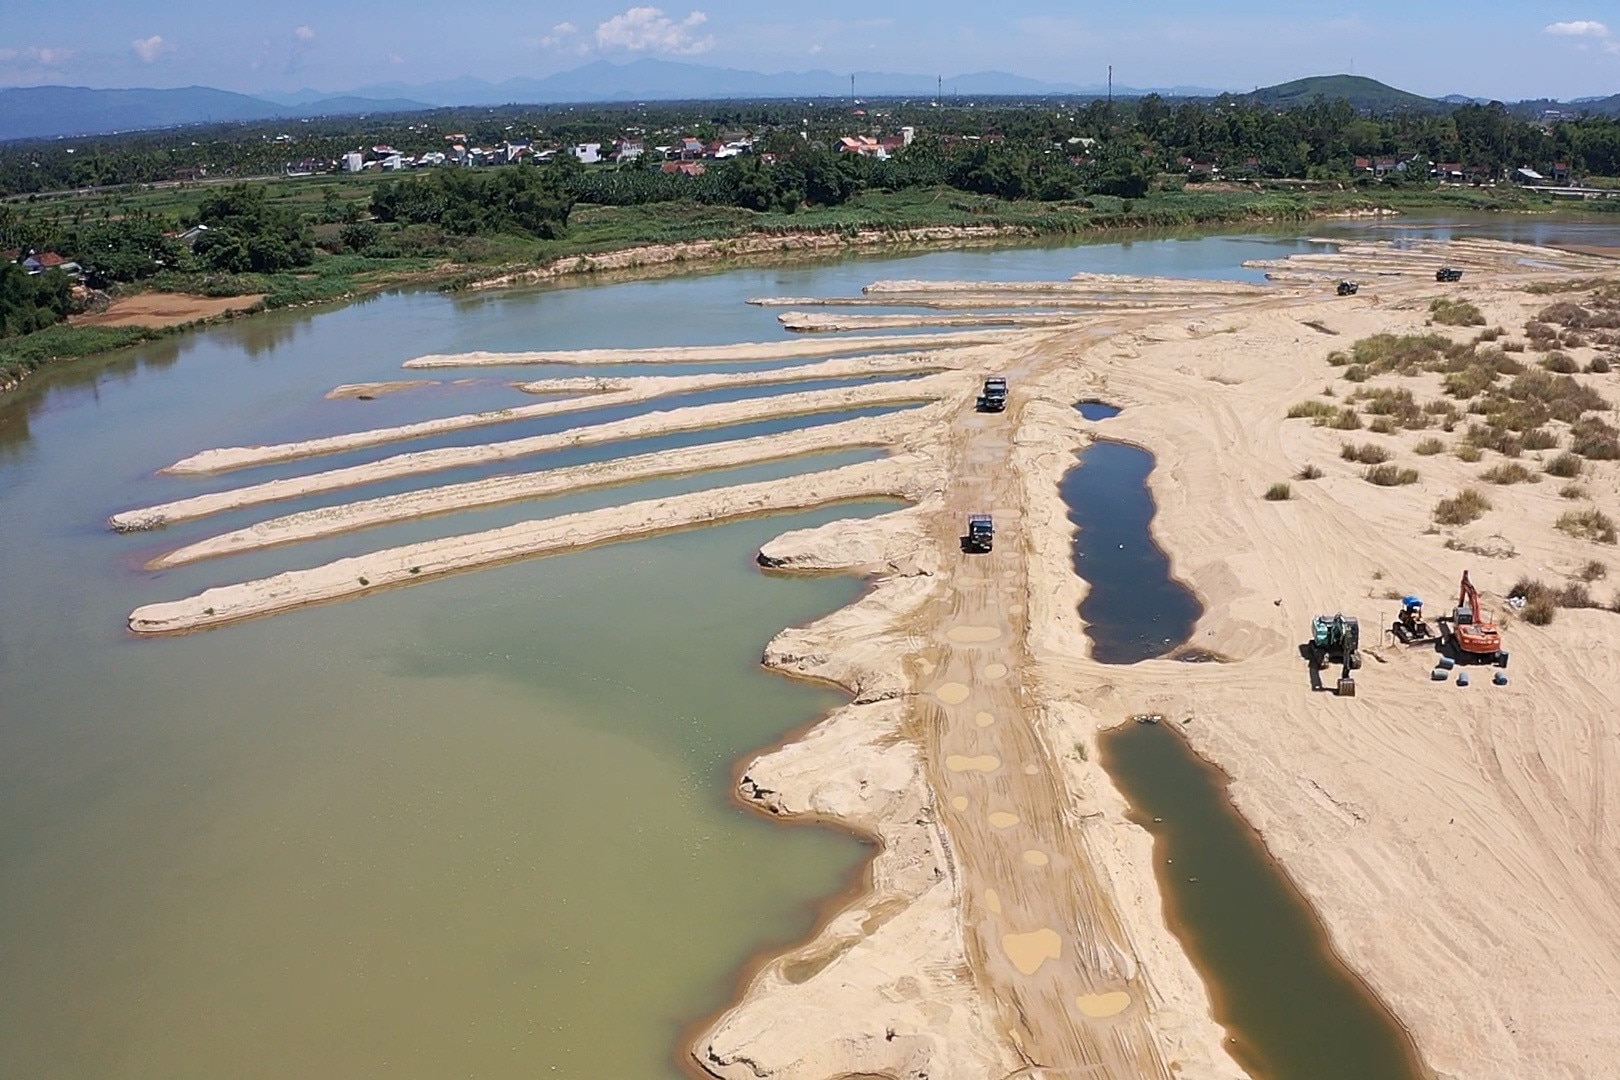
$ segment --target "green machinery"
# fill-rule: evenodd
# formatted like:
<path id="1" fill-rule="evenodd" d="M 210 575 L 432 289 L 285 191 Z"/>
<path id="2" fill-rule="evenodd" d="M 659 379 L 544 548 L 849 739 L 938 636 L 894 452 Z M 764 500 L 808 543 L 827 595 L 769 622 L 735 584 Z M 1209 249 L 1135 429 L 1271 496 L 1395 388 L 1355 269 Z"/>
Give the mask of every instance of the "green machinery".
<path id="1" fill-rule="evenodd" d="M 1336 659 L 1342 666 L 1335 688 L 1336 696 L 1356 696 L 1356 686 L 1351 672 L 1361 667 L 1361 661 L 1358 618 L 1338 613 L 1318 615 L 1312 620 L 1312 638 L 1308 648 L 1313 673 L 1324 669 Z"/>

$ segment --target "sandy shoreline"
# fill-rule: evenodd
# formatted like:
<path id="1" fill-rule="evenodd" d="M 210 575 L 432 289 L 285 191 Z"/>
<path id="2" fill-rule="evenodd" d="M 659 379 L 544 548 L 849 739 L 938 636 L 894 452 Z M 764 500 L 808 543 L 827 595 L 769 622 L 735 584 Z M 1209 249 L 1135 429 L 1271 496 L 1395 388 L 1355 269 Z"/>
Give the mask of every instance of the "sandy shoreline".
<path id="1" fill-rule="evenodd" d="M 1515 461 L 1537 476 L 1556 450 L 1459 457 L 1473 413 L 1441 431 L 1442 373 L 1378 374 L 1354 383 L 1327 356 L 1379 333 L 1434 334 L 1487 351 L 1521 341 L 1538 311 L 1585 294 L 1531 295 L 1525 285 L 1606 274 L 1620 281 L 1620 265 L 1593 256 L 1468 240 L 1410 245 L 1353 244 L 1267 266 L 1291 287 L 1092 276 L 1056 283 L 876 283 L 865 295 L 965 297 L 1132 296 L 1132 308 L 1064 312 L 1047 328 L 683 348 L 422 357 L 412 367 L 830 357 L 879 347 L 941 350 L 902 361 L 954 369 L 902 384 L 919 409 L 771 439 L 778 447 L 884 445 L 891 457 L 766 483 L 739 485 L 393 548 L 140 608 L 130 622 L 141 634 L 189 631 L 482 566 L 753 514 L 881 496 L 907 501 L 907 510 L 790 533 L 764 546 L 759 561 L 775 571 L 863 573 L 872 585 L 859 602 L 771 641 L 763 662 L 782 673 L 840 684 L 852 700 L 816 726 L 739 767 L 736 795 L 766 814 L 834 823 L 877 841 L 863 889 L 785 956 L 759 962 L 731 1007 L 694 1029 L 690 1063 L 723 1080 L 819 1080 L 855 1076 L 1240 1077 L 1203 981 L 1165 922 L 1152 847 L 1098 762 L 1097 733 L 1141 711 L 1179 719 L 1196 750 L 1231 776 L 1231 799 L 1315 908 L 1337 953 L 1396 1014 L 1436 1077 L 1499 1080 L 1602 1075 L 1620 1052 L 1620 813 L 1619 614 L 1570 608 L 1539 628 L 1507 612 L 1501 597 L 1521 573 L 1562 585 L 1620 551 L 1558 529 L 1563 512 L 1620 504 L 1620 462 L 1587 461 L 1576 498 L 1561 497 L 1562 480 L 1492 485 L 1482 471 Z M 1074 573 L 1059 480 L 1099 431 L 1153 452 L 1154 535 L 1205 607 L 1189 645 L 1231 658 L 1227 664 L 1096 664 L 1076 608 L 1089 586 Z M 879 385 L 681 409 L 529 439 L 418 453 L 186 499 L 114 519 L 126 529 L 563 446 L 897 400 Z M 765 440 L 444 487 L 283 516 L 172 552 L 176 561 L 680 469 L 759 460 L 769 441 Z M 1461 688 L 1427 679 L 1432 658 L 1379 640 L 1401 592 L 1416 591 L 1441 613 L 1470 568 L 1510 638 L 1511 685 Z M 1354 700 L 1310 693 L 1297 648 L 1315 612 L 1359 613 L 1371 654 Z M 1346 442 L 1379 444 L 1416 482 L 1383 488 L 1339 452 Z M 1372 431 L 1376 391 L 1410 390 L 1426 426 Z M 1487 490 L 1492 509 L 1468 525 L 1434 525 L 1435 502 L 1468 486 Z M 1435 325 L 1430 301 L 1469 299 L 1504 334 L 1475 342 L 1480 327 Z M 995 512 L 996 552 L 967 559 L 956 545 L 967 512 Z M 1006 374 L 1014 390 L 1007 414 L 971 410 L 977 377 Z M 1359 409 L 1354 431 L 1286 418 L 1291 405 Z M 546 380 L 531 391 L 613 394 L 641 380 Z M 1124 407 L 1103 429 L 1071 408 L 1089 398 Z M 1589 336 L 1563 342 L 1578 368 L 1612 348 Z M 1611 422 L 1620 376 L 1581 372 L 1574 379 L 1608 397 Z M 1341 275 L 1362 280 L 1360 296 L 1337 299 L 1322 285 Z M 1466 268 L 1461 286 L 1436 285 L 1431 269 L 1441 261 Z M 1534 369 L 1546 350 L 1502 354 Z M 1292 499 L 1261 498 L 1279 480 L 1292 483 Z M 1617 583 L 1599 576 L 1591 587 L 1605 603 Z M 1566 447 L 1567 421 L 1540 421 Z"/>

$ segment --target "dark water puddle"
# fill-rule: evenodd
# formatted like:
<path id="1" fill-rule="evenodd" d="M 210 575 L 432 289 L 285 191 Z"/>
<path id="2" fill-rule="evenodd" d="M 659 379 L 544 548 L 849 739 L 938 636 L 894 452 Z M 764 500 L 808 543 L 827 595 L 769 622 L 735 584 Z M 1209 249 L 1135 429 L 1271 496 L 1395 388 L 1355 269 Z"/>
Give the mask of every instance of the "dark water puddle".
<path id="1" fill-rule="evenodd" d="M 1258 1080 L 1413 1080 L 1427 1076 L 1409 1037 L 1396 1019 L 1336 955 L 1314 910 L 1267 853 L 1262 841 L 1230 804 L 1224 776 L 1196 754 L 1168 723 L 1126 724 L 1100 738 L 1103 765 L 1130 805 L 1132 819 L 1153 834 L 1156 869 L 1165 898 L 1167 920 L 1209 988 L 1216 1019 L 1228 1030 L 1232 1055 Z M 1155 506 L 1146 482 L 1155 462 L 1150 453 L 1124 444 L 1098 440 L 1062 480 L 1062 493 L 1079 530 L 1075 543 L 1075 571 L 1091 584 L 1080 609 L 1098 661 L 1128 664 L 1166 654 L 1188 661 L 1219 661 L 1221 657 L 1186 645 L 1201 608 L 1194 594 L 1170 575 L 1168 559 L 1150 535 Z"/>
<path id="2" fill-rule="evenodd" d="M 1093 421 L 1099 421 L 1109 419 L 1118 415 L 1122 411 L 1120 407 L 1099 401 L 1088 401 L 1078 402 L 1075 407 L 1086 420 Z"/>
<path id="3" fill-rule="evenodd" d="M 1230 805 L 1224 775 L 1200 758 L 1168 724 L 1126 724 L 1101 738 L 1102 764 L 1131 806 L 1131 819 L 1153 834 L 1155 859 L 1169 922 L 1210 989 L 1216 1018 L 1229 1032 L 1228 1048 L 1241 1065 L 1259 1080 L 1415 1080 L 1428 1076 L 1410 1039 L 1397 1020 L 1334 953 L 1312 907 L 1270 857 L 1259 837 Z"/>
<path id="4" fill-rule="evenodd" d="M 1073 548 L 1076 573 L 1090 583 L 1090 591 L 1080 607 L 1097 661 L 1112 664 L 1127 664 L 1163 655 L 1187 640 L 1202 609 L 1195 596 L 1170 574 L 1168 559 L 1152 538 L 1149 526 L 1155 510 L 1146 482 L 1154 462 L 1152 455 L 1132 445 L 1100 440 L 1083 452 L 1081 463 L 1064 476 L 1060 489 L 1069 508 L 1069 520 L 1080 528 Z"/>

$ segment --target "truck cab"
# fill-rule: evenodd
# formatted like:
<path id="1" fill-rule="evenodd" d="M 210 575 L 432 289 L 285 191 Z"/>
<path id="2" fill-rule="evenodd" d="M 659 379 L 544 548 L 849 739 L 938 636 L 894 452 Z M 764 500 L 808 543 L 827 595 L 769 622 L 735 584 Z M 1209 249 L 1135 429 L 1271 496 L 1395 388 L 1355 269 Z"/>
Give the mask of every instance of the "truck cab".
<path id="1" fill-rule="evenodd" d="M 966 551 L 976 553 L 987 553 L 992 550 L 994 530 L 992 515 L 987 514 L 973 514 L 968 517 L 967 532 L 963 542 Z"/>
<path id="2" fill-rule="evenodd" d="M 1358 283 L 1350 280 L 1341 280 L 1337 286 L 1337 295 L 1342 296 L 1347 296 L 1356 295 L 1359 289 Z"/>
<path id="3" fill-rule="evenodd" d="M 1005 378 L 999 377 L 985 378 L 983 390 L 978 400 L 978 406 L 982 411 L 991 412 L 1000 412 L 1005 410 L 1007 401 L 1007 382 Z"/>
<path id="4" fill-rule="evenodd" d="M 1438 282 L 1457 282 L 1461 280 L 1463 273 L 1461 269 L 1450 267 L 1442 267 L 1436 271 L 1435 280 Z"/>

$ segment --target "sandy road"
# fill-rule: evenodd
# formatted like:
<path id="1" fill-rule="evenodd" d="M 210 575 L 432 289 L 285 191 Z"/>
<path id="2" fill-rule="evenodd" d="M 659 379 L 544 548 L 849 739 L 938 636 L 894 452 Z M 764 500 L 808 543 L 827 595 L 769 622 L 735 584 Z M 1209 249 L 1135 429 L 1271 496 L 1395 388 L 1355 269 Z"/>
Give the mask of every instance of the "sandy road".
<path id="1" fill-rule="evenodd" d="M 1034 373 L 1039 352 L 1007 369 L 1015 385 L 1014 403 L 1004 415 L 978 414 L 967 405 L 954 420 L 952 481 L 944 510 L 933 523 L 936 540 L 954 563 L 947 590 L 919 615 L 916 633 L 930 642 L 914 659 L 913 685 L 920 689 L 914 721 L 959 863 L 968 941 L 976 969 L 1021 1055 L 1044 1076 L 1141 1078 L 1170 1076 L 1146 1022 L 1146 990 L 1137 984 L 1130 945 L 1104 882 L 1087 856 L 1079 823 L 1070 819 L 1073 801 L 1039 732 L 1021 680 L 1026 650 L 1027 545 L 1021 540 L 1021 490 L 1011 466 L 1019 377 Z M 989 555 L 957 554 L 967 514 L 986 511 L 995 515 L 999 541 Z"/>

